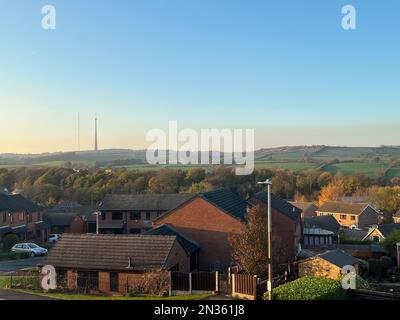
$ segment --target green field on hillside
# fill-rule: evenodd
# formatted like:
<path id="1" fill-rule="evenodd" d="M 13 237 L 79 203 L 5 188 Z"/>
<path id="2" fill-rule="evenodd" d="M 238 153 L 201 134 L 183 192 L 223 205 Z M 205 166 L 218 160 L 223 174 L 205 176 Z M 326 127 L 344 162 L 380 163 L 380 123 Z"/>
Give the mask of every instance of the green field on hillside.
<path id="1" fill-rule="evenodd" d="M 388 168 L 388 164 L 384 162 L 377 163 L 367 162 L 351 162 L 347 163 L 343 163 L 327 165 L 324 168 L 325 171 L 330 171 L 333 175 L 339 172 L 345 175 L 363 174 L 363 175 L 371 177 L 376 176 L 378 172 L 381 172 Z"/>

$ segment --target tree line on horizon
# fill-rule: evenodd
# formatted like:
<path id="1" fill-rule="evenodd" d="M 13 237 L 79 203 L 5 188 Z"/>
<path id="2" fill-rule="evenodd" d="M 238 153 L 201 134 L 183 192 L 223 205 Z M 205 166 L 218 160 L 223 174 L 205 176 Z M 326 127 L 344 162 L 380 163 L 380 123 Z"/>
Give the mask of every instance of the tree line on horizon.
<path id="1" fill-rule="evenodd" d="M 46 207 L 53 207 L 63 200 L 72 200 L 81 204 L 94 205 L 98 204 L 107 193 L 194 193 L 212 190 L 218 188 L 226 188 L 241 195 L 244 199 L 263 189 L 257 182 L 269 178 L 273 181 L 272 192 L 284 199 L 302 201 L 312 201 L 318 204 L 331 200 L 340 200 L 344 198 L 362 199 L 369 202 L 383 212 L 386 220 L 390 222 L 392 214 L 400 209 L 400 177 L 389 179 L 383 176 L 371 178 L 360 174 L 349 176 L 335 174 L 317 169 L 313 169 L 302 171 L 294 171 L 287 169 L 260 169 L 247 176 L 236 176 L 233 168 L 221 166 L 215 166 L 209 171 L 202 168 L 192 168 L 185 170 L 162 169 L 158 170 L 131 170 L 124 168 L 113 169 L 74 170 L 70 168 L 58 167 L 0 169 L 0 186 L 19 193 Z"/>

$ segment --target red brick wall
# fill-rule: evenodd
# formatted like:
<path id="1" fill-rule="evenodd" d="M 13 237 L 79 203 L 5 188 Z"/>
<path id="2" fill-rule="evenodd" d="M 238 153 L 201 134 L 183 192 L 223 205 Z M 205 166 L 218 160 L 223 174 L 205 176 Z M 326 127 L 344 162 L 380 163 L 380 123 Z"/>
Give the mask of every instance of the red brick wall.
<path id="1" fill-rule="evenodd" d="M 68 233 L 84 233 L 86 232 L 85 227 L 85 223 L 81 217 L 80 216 L 76 216 L 71 224 L 68 229 Z"/>
<path id="2" fill-rule="evenodd" d="M 155 226 L 163 224 L 169 224 L 173 226 L 191 239 L 197 242 L 201 246 L 199 254 L 199 270 L 209 270 L 211 265 L 219 261 L 225 269 L 232 264 L 231 249 L 228 238 L 233 234 L 238 234 L 242 232 L 244 225 L 242 222 L 219 209 L 203 199 L 196 197 L 196 198 L 179 207 L 170 213 L 162 217 L 155 222 Z"/>
<path id="3" fill-rule="evenodd" d="M 273 208 L 272 209 L 272 234 L 278 233 L 280 238 L 284 241 L 289 251 L 289 260 L 293 261 L 297 252 L 297 245 L 300 243 L 302 235 L 301 216 L 296 221 L 288 217 L 288 216 Z M 261 210 L 266 210 L 266 205 L 253 197 L 250 202 L 255 205 L 260 205 Z"/>

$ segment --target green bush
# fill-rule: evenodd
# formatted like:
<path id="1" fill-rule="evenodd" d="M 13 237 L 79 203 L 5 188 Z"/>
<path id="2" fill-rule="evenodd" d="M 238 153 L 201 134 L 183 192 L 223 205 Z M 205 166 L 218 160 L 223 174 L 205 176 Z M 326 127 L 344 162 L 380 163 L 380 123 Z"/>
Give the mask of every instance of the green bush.
<path id="1" fill-rule="evenodd" d="M 318 277 L 305 276 L 294 281 L 281 285 L 274 290 L 274 299 L 279 300 L 343 300 L 347 299 L 346 291 L 342 288 L 341 281 Z M 267 299 L 267 294 L 264 294 L 264 299 Z"/>
<path id="2" fill-rule="evenodd" d="M 37 276 L 33 276 L 29 275 L 25 276 L 12 276 L 9 275 L 5 276 L 0 276 L 0 288 L 14 288 L 23 289 L 36 290 L 40 289 L 40 279 L 39 275 Z"/>
<path id="3" fill-rule="evenodd" d="M 13 234 L 9 234 L 5 236 L 2 241 L 3 243 L 3 251 L 8 252 L 9 252 L 12 247 L 19 242 L 19 239 L 17 235 Z"/>

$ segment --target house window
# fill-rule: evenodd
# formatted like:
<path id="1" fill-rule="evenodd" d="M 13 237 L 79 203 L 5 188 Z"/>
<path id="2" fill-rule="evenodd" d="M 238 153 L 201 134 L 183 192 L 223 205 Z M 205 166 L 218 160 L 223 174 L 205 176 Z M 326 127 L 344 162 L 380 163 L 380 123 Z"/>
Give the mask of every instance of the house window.
<path id="1" fill-rule="evenodd" d="M 113 212 L 112 215 L 112 220 L 122 220 L 122 212 Z"/>
<path id="2" fill-rule="evenodd" d="M 28 214 L 28 222 L 32 222 L 32 214 Z"/>
<path id="3" fill-rule="evenodd" d="M 130 215 L 130 220 L 140 220 L 141 218 L 141 213 L 138 211 L 133 211 L 135 212 L 131 212 Z"/>
<path id="4" fill-rule="evenodd" d="M 24 212 L 19 212 L 18 214 L 18 218 L 19 222 L 23 222 L 24 220 Z"/>
<path id="5" fill-rule="evenodd" d="M 141 233 L 141 229 L 139 228 L 131 228 L 130 231 L 131 234 L 140 234 Z"/>
<path id="6" fill-rule="evenodd" d="M 341 214 L 340 217 L 341 220 L 346 220 L 346 215 Z"/>
<path id="7" fill-rule="evenodd" d="M 3 222 L 6 222 L 7 220 L 7 213 L 3 213 L 2 218 Z"/>
<path id="8" fill-rule="evenodd" d="M 118 292 L 119 273 L 115 272 L 110 272 L 110 291 L 113 292 Z"/>
<path id="9" fill-rule="evenodd" d="M 151 220 L 151 216 L 150 212 L 146 212 L 146 220 Z"/>
<path id="10" fill-rule="evenodd" d="M 106 220 L 106 212 L 102 212 L 101 214 L 101 218 L 102 220 Z"/>
<path id="11" fill-rule="evenodd" d="M 353 216 L 350 216 L 351 221 L 355 221 L 356 220 L 356 216 L 352 215 Z"/>
<path id="12" fill-rule="evenodd" d="M 373 241 L 376 242 L 380 242 L 380 240 L 379 236 L 373 236 Z"/>
<path id="13" fill-rule="evenodd" d="M 41 220 L 41 212 L 38 212 L 37 215 L 38 222 L 39 221 Z"/>
<path id="14" fill-rule="evenodd" d="M 89 282 L 88 280 L 89 289 L 96 290 L 98 290 L 98 272 L 89 272 Z"/>

